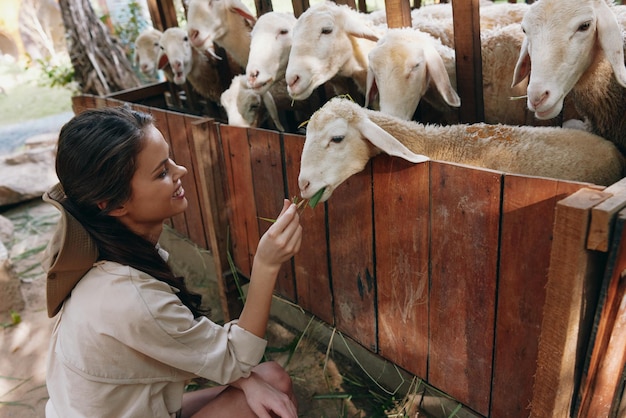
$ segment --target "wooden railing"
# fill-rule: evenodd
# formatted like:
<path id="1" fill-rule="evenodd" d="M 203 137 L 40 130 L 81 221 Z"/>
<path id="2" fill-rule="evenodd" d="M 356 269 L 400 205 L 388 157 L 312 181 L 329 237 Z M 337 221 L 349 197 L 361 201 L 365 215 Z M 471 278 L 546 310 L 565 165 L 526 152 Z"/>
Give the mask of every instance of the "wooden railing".
<path id="1" fill-rule="evenodd" d="M 613 405 L 618 396 L 616 387 L 596 384 L 606 366 L 601 359 L 617 320 L 615 305 L 624 291 L 618 284 L 623 261 L 623 232 L 612 234 L 619 213 L 626 204 L 622 183 L 605 188 L 587 184 L 515 175 L 435 161 L 415 165 L 383 154 L 373 159 L 364 170 L 341 185 L 327 203 L 302 212 L 304 235 L 301 252 L 282 268 L 275 293 L 293 302 L 377 354 L 402 367 L 486 417 L 528 417 L 531 402 L 533 417 L 556 416 L 573 404 L 586 408 L 600 386 L 612 394 Z M 143 92 L 125 92 L 106 98 L 86 96 L 74 97 L 74 110 L 126 104 L 152 114 L 171 147 L 174 160 L 190 169 L 184 184 L 190 208 L 169 222 L 178 232 L 214 254 L 225 318 L 237 317 L 241 307 L 228 258 L 233 260 L 239 276 L 248 277 L 258 240 L 281 208 L 283 199 L 298 196 L 297 179 L 304 136 L 257 129 L 244 129 L 221 124 L 211 119 L 163 109 L 163 87 L 150 86 Z M 608 313 L 594 307 L 612 306 Z"/>

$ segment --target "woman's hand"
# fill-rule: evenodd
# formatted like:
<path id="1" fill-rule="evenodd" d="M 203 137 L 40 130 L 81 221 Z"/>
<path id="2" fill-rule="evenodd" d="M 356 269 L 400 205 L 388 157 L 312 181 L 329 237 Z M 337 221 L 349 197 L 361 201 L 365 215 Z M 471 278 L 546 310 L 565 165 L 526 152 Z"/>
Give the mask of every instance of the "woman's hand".
<path id="1" fill-rule="evenodd" d="M 244 392 L 246 400 L 251 410 L 260 418 L 271 418 L 270 412 L 281 418 L 297 418 L 297 408 L 287 394 L 278 390 L 264 380 L 257 376 L 253 372 L 248 378 L 240 379 L 236 385 Z"/>
<path id="2" fill-rule="evenodd" d="M 300 247 L 302 236 L 302 228 L 299 222 L 299 216 L 295 205 L 285 198 L 282 210 L 277 219 L 261 238 L 257 250 L 255 257 L 255 263 L 261 263 L 268 267 L 280 268 L 283 263 L 288 260 L 298 252 Z"/>

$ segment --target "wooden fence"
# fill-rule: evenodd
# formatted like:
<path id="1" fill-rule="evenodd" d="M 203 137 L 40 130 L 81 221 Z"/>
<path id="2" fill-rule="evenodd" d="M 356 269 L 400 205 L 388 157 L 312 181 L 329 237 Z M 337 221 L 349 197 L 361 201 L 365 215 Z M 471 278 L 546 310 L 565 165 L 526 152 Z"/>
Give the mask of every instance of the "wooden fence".
<path id="1" fill-rule="evenodd" d="M 301 252 L 281 269 L 276 292 L 381 356 L 402 367 L 485 417 L 528 417 L 531 401 L 535 417 L 556 416 L 571 404 L 587 406 L 599 389 L 613 391 L 608 405 L 614 409 L 620 382 L 595 384 L 607 367 L 602 360 L 618 315 L 615 307 L 624 292 L 619 280 L 625 264 L 623 222 L 626 212 L 618 213 L 626 204 L 626 184 L 619 183 L 606 189 L 588 184 L 522 176 L 434 161 L 416 165 L 383 154 L 371 160 L 366 169 L 341 185 L 327 203 L 302 212 L 304 235 Z M 191 173 L 183 180 L 190 208 L 170 221 L 173 227 L 198 245 L 212 251 L 215 259 L 225 317 L 236 317 L 241 308 L 228 259 L 229 254 L 242 277 L 248 276 L 259 238 L 279 212 L 283 199 L 300 195 L 296 186 L 304 137 L 267 130 L 238 128 L 217 123 L 213 120 L 122 100 L 136 96 L 157 104 L 153 85 L 142 92 L 124 92 L 109 98 L 82 96 L 74 98 L 74 110 L 130 103 L 133 108 L 151 113 L 170 144 L 174 159 Z M 612 307 L 595 313 L 596 304 Z"/>

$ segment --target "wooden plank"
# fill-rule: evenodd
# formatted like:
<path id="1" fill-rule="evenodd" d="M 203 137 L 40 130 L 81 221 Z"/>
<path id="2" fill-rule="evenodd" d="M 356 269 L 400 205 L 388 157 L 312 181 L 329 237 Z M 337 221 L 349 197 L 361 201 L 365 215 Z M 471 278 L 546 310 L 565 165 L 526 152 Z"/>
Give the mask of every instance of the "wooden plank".
<path id="1" fill-rule="evenodd" d="M 160 130 L 171 149 L 173 150 L 172 137 L 177 135 L 176 130 L 170 128 L 167 117 L 166 112 L 162 110 L 154 108 L 149 108 L 151 114 L 154 119 L 156 128 Z M 179 233 L 185 237 L 189 238 L 189 231 L 184 212 L 172 217 L 171 222 L 172 227 Z M 177 155 L 173 155 L 175 159 Z"/>
<path id="2" fill-rule="evenodd" d="M 376 266 L 379 334 L 379 354 L 421 378 L 426 378 L 427 371 L 428 347 L 429 239 L 429 163 L 416 165 L 400 159 L 382 155 L 373 159 L 374 183 L 374 213 Z"/>
<path id="3" fill-rule="evenodd" d="M 610 240 L 610 233 L 613 228 L 613 224 L 616 214 L 626 206 L 626 177 L 618 182 L 606 188 L 604 192 L 612 194 L 612 196 L 593 208 L 591 214 L 592 215 L 589 234 L 587 244 L 587 249 L 608 252 Z"/>
<path id="4" fill-rule="evenodd" d="M 165 92 L 170 90 L 169 86 L 171 83 L 166 81 L 162 82 L 157 82 L 126 90 L 115 92 L 105 97 L 128 102 L 136 102 L 150 98 L 163 96 Z"/>
<path id="5" fill-rule="evenodd" d="M 461 106 L 459 110 L 459 120 L 463 123 L 469 123 L 484 121 L 484 111 L 482 77 L 482 66 L 480 33 L 479 0 L 468 0 L 452 2 L 456 59 L 457 91 L 461 99 Z"/>
<path id="6" fill-rule="evenodd" d="M 163 31 L 171 27 L 177 27 L 178 23 L 176 14 L 176 10 L 173 3 L 173 0 L 147 0 L 148 9 L 150 14 L 153 26 L 158 30 Z"/>
<path id="7" fill-rule="evenodd" d="M 624 352 L 626 334 L 624 330 L 626 313 L 624 305 L 626 294 L 626 279 L 622 277 L 626 268 L 626 209 L 615 215 L 616 220 L 613 224 L 615 229 L 599 300 L 594 329 L 590 344 L 591 350 L 583 375 L 579 399 L 580 408 L 577 417 L 599 417 L 610 416 L 611 409 L 616 407 L 619 385 L 623 376 L 619 372 L 624 370 Z"/>
<path id="8" fill-rule="evenodd" d="M 587 323 L 587 316 L 594 311 L 597 292 L 592 291 L 601 271 L 601 253 L 586 250 L 587 233 L 589 225 L 591 208 L 610 196 L 606 194 L 586 187 L 558 202 L 556 207 L 552 249 L 546 289 L 546 299 L 538 349 L 538 365 L 534 383 L 530 417 L 535 418 L 560 418 L 569 416 L 572 402 L 584 357 L 584 353 L 591 324 Z"/>
<path id="9" fill-rule="evenodd" d="M 385 8 L 387 19 L 387 24 L 389 28 L 411 27 L 412 23 L 411 20 L 411 12 L 409 0 L 385 0 Z"/>
<path id="10" fill-rule="evenodd" d="M 294 15 L 297 18 L 307 9 L 311 6 L 310 5 L 309 0 L 292 0 L 292 4 Z"/>
<path id="11" fill-rule="evenodd" d="M 331 275 L 334 303 L 335 323 L 340 332 L 344 332 L 371 351 L 377 352 L 375 300 L 376 296 L 376 282 L 373 260 L 373 232 L 371 178 L 371 163 L 363 171 L 351 177 L 337 188 L 327 203 Z"/>
<path id="12" fill-rule="evenodd" d="M 219 129 L 224 156 L 225 171 L 228 182 L 227 204 L 229 217 L 230 250 L 236 266 L 245 275 L 249 277 L 253 259 L 253 252 L 258 242 L 259 236 L 254 195 L 249 144 L 248 145 L 247 129 L 228 125 L 219 125 Z"/>
<path id="13" fill-rule="evenodd" d="M 220 301 L 225 321 L 229 321 L 239 316 L 243 307 L 242 301 L 238 296 L 237 290 L 232 276 L 227 274 L 230 270 L 228 260 L 228 222 L 226 210 L 226 197 L 223 161 L 216 124 L 211 121 L 205 119 L 192 122 L 192 140 L 194 145 L 192 155 L 194 165 L 197 169 L 194 174 L 200 195 L 200 201 L 206 221 L 205 226 L 208 240 L 214 261 L 220 295 Z"/>
<path id="14" fill-rule="evenodd" d="M 526 417 L 532 396 L 534 371 L 536 367 L 539 337 L 541 326 L 551 249 L 554 212 L 557 201 L 583 187 L 580 183 L 559 182 L 554 180 L 513 175 L 505 175 L 504 182 L 502 216 L 496 326 L 496 336 L 490 417 Z"/>
<path id="15" fill-rule="evenodd" d="M 297 300 L 298 305 L 330 325 L 334 325 L 332 299 L 329 276 L 328 255 L 328 244 L 326 234 L 326 217 L 325 204 L 320 204 L 313 209 L 308 206 L 300 212 L 300 219 L 303 230 L 304 237 L 302 241 L 300 252 L 294 258 Z M 283 138 L 285 161 L 284 165 L 287 182 L 287 195 L 293 198 L 301 196 L 297 182 L 300 169 L 300 161 L 304 140 L 302 136 L 285 134 Z"/>
<path id="16" fill-rule="evenodd" d="M 252 176 L 254 187 L 254 195 L 257 209 L 258 227 L 259 234 L 262 235 L 273 224 L 264 219 L 276 219 L 283 205 L 283 201 L 286 197 L 286 190 L 284 182 L 280 136 L 276 131 L 257 129 L 250 129 L 248 133 L 250 145 L 250 156 L 252 167 Z M 292 302 L 296 302 L 294 276 L 292 263 L 283 263 L 278 275 L 275 290 L 279 294 Z"/>
<path id="17" fill-rule="evenodd" d="M 486 417 L 489 411 L 494 339 L 496 283 L 502 173 L 471 168 L 445 163 L 431 162 L 431 268 L 430 321 L 429 382 Z"/>
<path id="18" fill-rule="evenodd" d="M 92 96 L 86 95 L 80 95 L 71 97 L 72 105 L 72 109 L 75 115 L 81 114 L 84 110 L 93 108 L 92 101 Z"/>
<path id="19" fill-rule="evenodd" d="M 185 196 L 188 202 L 188 206 L 184 214 L 189 239 L 197 245 L 203 248 L 207 248 L 208 246 L 204 232 L 204 226 L 200 206 L 197 183 L 195 181 L 194 165 L 192 161 L 190 147 L 189 149 L 191 134 L 191 124 L 187 124 L 187 120 L 199 119 L 198 117 L 167 111 L 166 110 L 165 114 L 170 132 L 171 152 L 175 162 L 187 168 L 188 174 L 182 180 L 185 191 Z"/>

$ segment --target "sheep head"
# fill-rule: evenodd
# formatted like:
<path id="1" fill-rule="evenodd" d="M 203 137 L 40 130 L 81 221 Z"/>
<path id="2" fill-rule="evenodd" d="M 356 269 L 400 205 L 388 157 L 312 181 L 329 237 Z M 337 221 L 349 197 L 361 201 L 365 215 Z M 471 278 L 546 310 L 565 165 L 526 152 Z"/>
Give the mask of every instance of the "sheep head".
<path id="1" fill-rule="evenodd" d="M 311 199 L 319 190 L 324 189 L 320 202 L 326 201 L 337 187 L 351 176 L 363 170 L 370 159 L 382 151 L 416 163 L 426 161 L 427 157 L 413 153 L 395 138 L 369 119 L 368 114 L 372 112 L 347 99 L 335 98 L 327 102 L 324 106 L 314 113 L 307 125 L 306 137 L 301 158 L 300 172 L 298 182 L 302 198 Z"/>
<path id="2" fill-rule="evenodd" d="M 556 117 L 562 110 L 564 98 L 588 69 L 599 53 L 603 53 L 611 65 L 617 80 L 621 85 L 626 87 L 626 69 L 624 61 L 622 30 L 615 15 L 605 0 L 542 0 L 531 5 L 522 20 L 522 27 L 526 36 L 523 42 L 514 73 L 513 87 L 529 76 L 527 105 L 538 119 L 550 119 Z"/>
<path id="3" fill-rule="evenodd" d="M 303 100 L 309 97 L 316 88 L 337 75 L 347 76 L 351 75 L 347 67 L 348 63 L 361 58 L 366 61 L 367 57 L 355 57 L 355 48 L 357 44 L 357 39 L 365 39 L 373 43 L 378 40 L 379 36 L 373 28 L 354 10 L 345 5 L 338 6 L 332 2 L 328 1 L 313 6 L 306 10 L 298 19 L 293 31 L 293 38 L 286 71 L 286 79 L 289 95 L 296 100 Z"/>
<path id="4" fill-rule="evenodd" d="M 426 34 L 410 28 L 389 29 L 385 35 L 369 53 L 366 96 L 366 107 L 375 97 L 374 90 L 378 91 L 380 111 L 406 120 L 411 119 L 421 99 L 426 93 L 432 82 L 447 104 L 454 107 L 460 107 L 460 99 L 451 83 L 444 61 L 434 46 L 435 39 Z"/>
<path id="5" fill-rule="evenodd" d="M 224 37 L 228 32 L 231 25 L 228 19 L 239 18 L 243 18 L 251 29 L 256 19 L 253 15 L 241 0 L 190 0 L 188 4 L 188 18 L 187 29 L 192 45 L 199 50 L 207 53 L 215 58 L 219 58 L 215 52 L 214 47 L 214 42 L 220 43 L 220 39 Z"/>
<path id="6" fill-rule="evenodd" d="M 259 17 L 251 33 L 251 39 L 250 52 L 246 69 L 247 80 L 249 87 L 261 94 L 267 92 L 274 83 L 284 78 L 292 42 L 292 32 L 296 22 L 296 17 L 292 13 L 269 12 Z"/>
<path id="7" fill-rule="evenodd" d="M 165 30 L 162 35 L 159 42 L 160 51 L 158 57 L 158 68 L 163 69 L 169 62 L 173 75 L 173 83 L 180 85 L 184 85 L 191 70 L 193 54 L 192 48 L 189 42 L 188 36 L 186 31 L 177 27 L 173 27 Z"/>
<path id="8" fill-rule="evenodd" d="M 163 32 L 153 28 L 148 28 L 139 34 L 135 41 L 135 65 L 139 67 L 140 71 L 145 75 L 153 75 L 156 70 L 157 59 L 159 54 L 160 48 L 159 42 Z"/>

